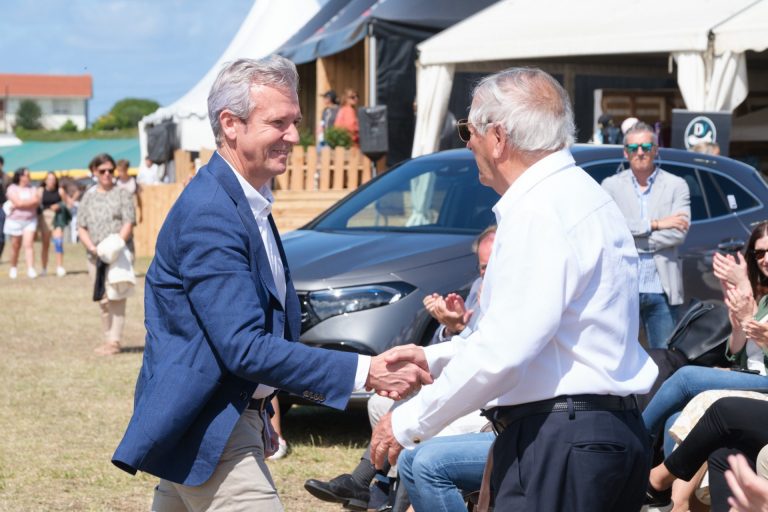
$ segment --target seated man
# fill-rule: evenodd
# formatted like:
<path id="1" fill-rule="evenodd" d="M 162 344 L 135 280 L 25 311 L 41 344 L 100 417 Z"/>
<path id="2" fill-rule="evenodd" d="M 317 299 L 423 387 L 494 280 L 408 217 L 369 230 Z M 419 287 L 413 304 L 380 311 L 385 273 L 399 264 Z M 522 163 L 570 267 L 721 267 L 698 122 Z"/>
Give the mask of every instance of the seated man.
<path id="1" fill-rule="evenodd" d="M 445 298 L 435 293 L 424 298 L 425 309 L 440 323 L 430 343 L 437 343 L 448 340 L 453 335 L 467 336 L 481 316 L 480 312 L 472 314 L 479 306 L 480 289 L 495 235 L 495 226 L 491 226 L 482 232 L 473 244 L 473 251 L 477 254 L 479 277 L 474 281 L 466 301 L 456 294 L 448 294 Z M 311 478 L 305 482 L 305 489 L 320 500 L 339 503 L 349 510 L 367 510 L 371 494 L 369 486 L 378 473 L 372 464 L 369 447 L 364 453 L 358 465 L 351 474 L 342 474 L 327 482 Z M 444 437 L 478 431 L 487 421 L 476 412 L 458 419 L 441 432 Z M 392 407 L 392 400 L 373 395 L 367 404 L 372 429 L 381 417 Z M 385 466 L 379 474 L 386 475 L 390 468 Z"/>

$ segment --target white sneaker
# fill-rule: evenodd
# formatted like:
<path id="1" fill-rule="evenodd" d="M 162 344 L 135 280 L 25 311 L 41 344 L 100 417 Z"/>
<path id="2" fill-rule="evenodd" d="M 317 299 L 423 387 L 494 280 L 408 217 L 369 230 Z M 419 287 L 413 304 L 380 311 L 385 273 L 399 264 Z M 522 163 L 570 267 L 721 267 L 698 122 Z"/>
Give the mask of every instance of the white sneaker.
<path id="1" fill-rule="evenodd" d="M 11 267 L 9 271 L 9 278 L 12 279 L 17 279 L 18 275 L 18 272 L 16 267 Z"/>
<path id="2" fill-rule="evenodd" d="M 38 275 L 34 268 L 28 268 L 27 273 L 28 278 L 30 279 L 34 279 L 38 277 Z"/>
<path id="3" fill-rule="evenodd" d="M 288 446 L 286 440 L 279 436 L 278 443 L 278 450 L 271 456 L 266 459 L 269 460 L 276 460 L 284 458 L 288 453 Z"/>
<path id="4" fill-rule="evenodd" d="M 46 268 L 42 268 L 39 274 L 40 277 L 43 277 L 47 275 L 47 270 Z"/>
<path id="5" fill-rule="evenodd" d="M 67 273 L 65 268 L 60 266 L 56 268 L 56 275 L 59 277 L 64 277 Z"/>

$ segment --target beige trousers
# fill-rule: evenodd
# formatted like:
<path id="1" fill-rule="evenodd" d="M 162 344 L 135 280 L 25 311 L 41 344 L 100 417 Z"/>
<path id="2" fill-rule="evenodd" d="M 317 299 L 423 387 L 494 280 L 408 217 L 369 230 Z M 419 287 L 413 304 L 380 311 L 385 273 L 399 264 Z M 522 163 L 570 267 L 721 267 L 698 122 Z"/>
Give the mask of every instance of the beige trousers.
<path id="1" fill-rule="evenodd" d="M 224 450 L 221 458 L 211 478 L 200 486 L 186 486 L 161 479 L 155 490 L 151 512 L 196 512 L 200 511 L 233 512 L 280 512 L 284 510 L 265 460 L 262 433 L 264 425 L 261 415 L 256 410 L 246 410 L 236 425 Z"/>
<path id="2" fill-rule="evenodd" d="M 112 301 L 104 297 L 99 303 L 101 314 L 102 329 L 104 334 L 104 341 L 107 343 L 122 341 L 123 329 L 124 329 L 126 312 L 126 299 Z M 95 280 L 96 268 L 95 257 L 89 255 L 87 259 L 87 264 L 88 272 L 93 283 Z"/>

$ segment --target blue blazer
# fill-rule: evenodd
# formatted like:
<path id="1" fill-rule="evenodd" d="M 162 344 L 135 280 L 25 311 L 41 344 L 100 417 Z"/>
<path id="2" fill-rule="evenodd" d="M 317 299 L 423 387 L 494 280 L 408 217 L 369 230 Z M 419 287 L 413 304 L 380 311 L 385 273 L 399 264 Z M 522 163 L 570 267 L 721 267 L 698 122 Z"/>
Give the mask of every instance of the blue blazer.
<path id="1" fill-rule="evenodd" d="M 276 387 L 338 409 L 344 409 L 352 391 L 357 365 L 357 354 L 308 347 L 296 342 L 300 334 L 300 307 L 274 221 L 269 217 L 285 270 L 287 289 L 284 309 L 279 301 L 266 252 L 255 220 L 238 181 L 227 163 L 216 152 L 207 166 L 203 167 L 182 193 L 170 211 L 159 234 L 154 259 L 146 275 L 145 300 L 145 324 L 147 332 L 142 366 L 136 384 L 133 415 L 111 462 L 133 475 L 138 469 L 179 484 L 200 485 L 210 478 L 232 431 L 258 383 Z"/>

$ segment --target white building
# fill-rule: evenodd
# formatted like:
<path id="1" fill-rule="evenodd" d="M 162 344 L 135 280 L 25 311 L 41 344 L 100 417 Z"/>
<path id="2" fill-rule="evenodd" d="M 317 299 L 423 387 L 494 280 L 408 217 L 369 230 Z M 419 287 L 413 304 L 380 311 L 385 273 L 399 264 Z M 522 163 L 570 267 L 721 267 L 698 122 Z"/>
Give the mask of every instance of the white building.
<path id="1" fill-rule="evenodd" d="M 0 74 L 0 133 L 11 133 L 15 124 L 16 113 L 21 102 L 28 99 L 36 102 L 40 107 L 42 114 L 40 121 L 45 129 L 53 130 L 58 129 L 70 119 L 80 131 L 87 127 L 88 101 L 92 96 L 92 77 L 88 75 L 39 75 L 17 74 Z"/>

